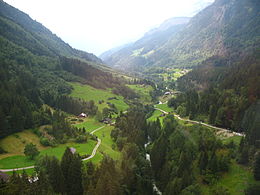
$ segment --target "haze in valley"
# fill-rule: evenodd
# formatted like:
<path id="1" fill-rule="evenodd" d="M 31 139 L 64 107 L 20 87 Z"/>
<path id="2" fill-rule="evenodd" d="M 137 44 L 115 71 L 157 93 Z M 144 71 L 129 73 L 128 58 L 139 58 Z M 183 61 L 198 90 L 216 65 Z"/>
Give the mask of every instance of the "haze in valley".
<path id="1" fill-rule="evenodd" d="M 47 0 L 43 1 L 27 0 L 6 0 L 6 2 L 30 15 L 34 19 L 41 23 L 68 43 L 73 47 L 99 55 L 103 52 L 114 47 L 137 40 L 146 32 L 162 23 L 165 20 L 172 17 L 193 16 L 206 6 L 213 2 L 213 0 L 159 0 L 161 1 L 155 0 L 109 0 L 97 0 L 93 1 L 87 0 L 77 0 L 73 1 L 63 0 Z"/>

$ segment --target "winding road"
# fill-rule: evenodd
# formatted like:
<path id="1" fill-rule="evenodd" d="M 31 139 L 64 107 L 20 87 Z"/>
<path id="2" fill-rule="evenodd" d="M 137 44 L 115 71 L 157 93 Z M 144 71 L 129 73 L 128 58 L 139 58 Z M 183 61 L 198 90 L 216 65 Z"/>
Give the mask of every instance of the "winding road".
<path id="1" fill-rule="evenodd" d="M 172 113 L 172 114 L 180 120 L 190 122 L 190 123 L 203 125 L 217 130 L 227 132 L 225 133 L 230 133 L 234 135 L 241 136 L 245 136 L 245 134 L 236 132 L 226 129 L 213 126 L 205 123 L 192 120 L 186 119 L 181 118 L 179 115 Z M 155 107 L 154 108 L 154 109 L 158 110 L 165 114 L 169 114 L 169 113 L 159 108 Z"/>
<path id="2" fill-rule="evenodd" d="M 99 147 L 101 143 L 101 139 L 97 138 L 97 142 L 98 141 L 92 152 L 92 154 L 88 157 L 81 160 L 84 161 L 88 160 L 92 158 L 96 155 L 96 152 Z M 26 167 L 17 168 L 9 169 L 0 169 L 1 172 L 8 172 L 21 170 L 30 169 L 34 168 L 36 166 L 30 166 Z M 91 136 L 92 135 L 97 131 L 105 127 L 105 126 L 106 125 L 102 126 L 90 132 Z"/>

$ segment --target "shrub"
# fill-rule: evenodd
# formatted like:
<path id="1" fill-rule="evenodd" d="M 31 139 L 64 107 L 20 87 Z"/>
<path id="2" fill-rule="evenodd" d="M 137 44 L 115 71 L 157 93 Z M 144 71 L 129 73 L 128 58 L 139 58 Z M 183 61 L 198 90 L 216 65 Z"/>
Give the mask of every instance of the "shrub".
<path id="1" fill-rule="evenodd" d="M 44 146 L 51 146 L 49 139 L 45 138 L 46 137 L 41 137 L 40 139 L 40 143 Z"/>
<path id="2" fill-rule="evenodd" d="M 87 141 L 87 136 L 83 135 L 78 135 L 76 138 L 76 142 L 78 143 L 82 143 Z"/>
<path id="3" fill-rule="evenodd" d="M 7 153 L 1 146 L 0 149 L 0 154 L 2 154 Z"/>

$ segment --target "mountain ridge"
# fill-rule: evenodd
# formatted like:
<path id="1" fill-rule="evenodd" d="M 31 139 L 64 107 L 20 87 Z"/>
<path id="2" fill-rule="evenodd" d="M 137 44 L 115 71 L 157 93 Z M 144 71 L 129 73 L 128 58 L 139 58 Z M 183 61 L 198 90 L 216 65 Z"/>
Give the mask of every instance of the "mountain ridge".
<path id="1" fill-rule="evenodd" d="M 35 41 L 35 39 L 44 47 L 43 52 L 42 54 L 47 52 L 49 54 L 59 55 L 63 55 L 68 57 L 81 58 L 85 60 L 90 61 L 97 63 L 102 64 L 102 61 L 93 54 L 82 51 L 72 48 L 69 44 L 64 42 L 61 38 L 54 34 L 48 29 L 40 23 L 35 20 L 31 19 L 29 15 L 6 3 L 2 0 L 0 2 L 0 16 L 1 16 L 11 21 L 12 21 L 18 25 L 23 29 L 25 29 L 29 32 L 32 37 L 27 37 L 31 39 L 25 41 Z M 11 32 L 6 30 L 5 28 L 6 32 Z"/>
<path id="2" fill-rule="evenodd" d="M 190 18 L 188 17 L 175 17 L 169 19 L 165 21 L 160 26 L 149 31 L 140 39 L 133 43 L 117 50 L 102 60 L 109 65 L 121 69 L 125 69 L 120 67 L 124 64 L 128 68 L 133 70 L 142 65 L 149 65 L 150 62 L 149 57 L 159 46 L 168 41 L 168 39 L 183 28 L 188 22 Z"/>
<path id="3" fill-rule="evenodd" d="M 259 1 L 251 0 L 233 0 L 229 1 L 223 0 L 216 0 L 215 2 L 204 9 L 194 16 L 187 25 L 177 32 L 170 34 L 165 42 L 156 44 L 150 51 L 153 51 L 147 55 L 142 55 L 144 52 L 142 51 L 136 55 L 136 60 L 138 65 L 134 66 L 132 61 L 136 61 L 130 56 L 136 51 L 132 48 L 128 48 L 128 53 L 122 55 L 122 49 L 109 57 L 111 58 L 103 60 L 109 65 L 126 70 L 140 71 L 147 67 L 159 66 L 168 67 L 190 67 L 198 65 L 208 58 L 216 55 L 221 56 L 229 55 L 228 53 L 240 52 L 243 50 L 253 50 L 258 47 L 260 40 L 259 36 L 260 32 L 259 24 L 260 22 L 260 8 L 259 10 L 260 5 Z M 156 42 L 159 38 L 154 38 L 152 41 Z"/>

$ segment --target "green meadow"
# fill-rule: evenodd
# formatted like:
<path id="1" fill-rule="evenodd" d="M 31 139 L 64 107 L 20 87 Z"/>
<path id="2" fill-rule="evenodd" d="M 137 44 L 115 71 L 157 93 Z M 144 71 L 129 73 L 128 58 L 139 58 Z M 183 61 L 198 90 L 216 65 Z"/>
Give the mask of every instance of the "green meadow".
<path id="1" fill-rule="evenodd" d="M 96 155 L 90 160 L 95 164 L 100 163 L 103 157 L 103 155 L 107 155 L 114 159 L 115 160 L 119 160 L 119 162 L 121 158 L 121 154 L 116 147 L 116 145 L 115 143 L 110 136 L 111 130 L 115 127 L 111 126 L 107 126 L 105 127 L 94 133 L 94 134 L 102 140 L 101 144 L 97 151 Z"/>
<path id="2" fill-rule="evenodd" d="M 122 96 L 116 95 L 111 92 L 111 89 L 101 90 L 103 89 L 97 89 L 92 87 L 88 85 L 83 85 L 79 83 L 70 83 L 70 84 L 73 88 L 72 92 L 70 95 L 70 96 L 83 99 L 84 100 L 88 101 L 93 100 L 98 107 L 101 112 L 103 108 L 108 107 L 107 102 L 113 103 L 119 111 L 123 111 L 128 109 L 129 106 L 124 102 L 124 98 Z M 112 98 L 112 97 L 116 97 L 118 99 L 108 100 L 108 98 Z M 101 104 L 99 104 L 99 103 L 102 99 L 105 102 Z"/>
<path id="3" fill-rule="evenodd" d="M 87 154 L 91 154 L 94 147 L 95 147 L 96 143 L 97 142 L 89 139 L 87 143 L 81 143 L 83 144 L 76 143 L 72 143 L 60 144 L 60 145 L 56 147 L 50 148 L 43 150 L 41 150 L 39 156 L 37 157 L 44 155 L 56 156 L 60 160 L 64 152 L 67 147 L 71 147 L 75 148 L 77 152 L 81 155 Z M 35 161 L 36 160 L 31 160 L 27 157 L 23 155 L 13 155 L 15 156 L 11 156 L 1 159 L 0 162 L 0 169 L 4 169 L 15 168 L 30 166 L 34 165 Z"/>
<path id="4" fill-rule="evenodd" d="M 153 89 L 152 86 L 148 85 L 126 85 L 130 88 L 136 92 L 140 97 L 140 99 L 139 99 L 141 103 L 146 104 L 147 104 L 151 103 L 152 99 L 150 95 L 150 93 Z"/>
<path id="5" fill-rule="evenodd" d="M 156 105 L 155 106 L 155 107 L 163 110 L 167 112 L 171 112 L 174 110 L 171 108 L 166 104 L 158 104 Z"/>
<path id="6" fill-rule="evenodd" d="M 94 118 L 88 118 L 84 119 L 84 121 L 76 124 L 72 124 L 75 126 L 79 128 L 83 128 L 84 127 L 87 132 L 90 132 L 104 125 L 104 124 L 101 123 L 96 121 Z"/>
<path id="7" fill-rule="evenodd" d="M 207 195 L 211 193 L 211 189 L 216 187 L 218 186 L 222 186 L 226 189 L 227 189 L 230 195 L 245 195 L 244 190 L 247 188 L 248 184 L 253 183 L 255 182 L 251 170 L 247 169 L 249 168 L 238 164 L 234 161 L 233 160 L 230 166 L 230 170 L 227 173 L 223 174 L 221 178 L 217 182 L 216 184 L 209 186 L 205 185 L 201 185 L 202 187 L 202 194 Z"/>

